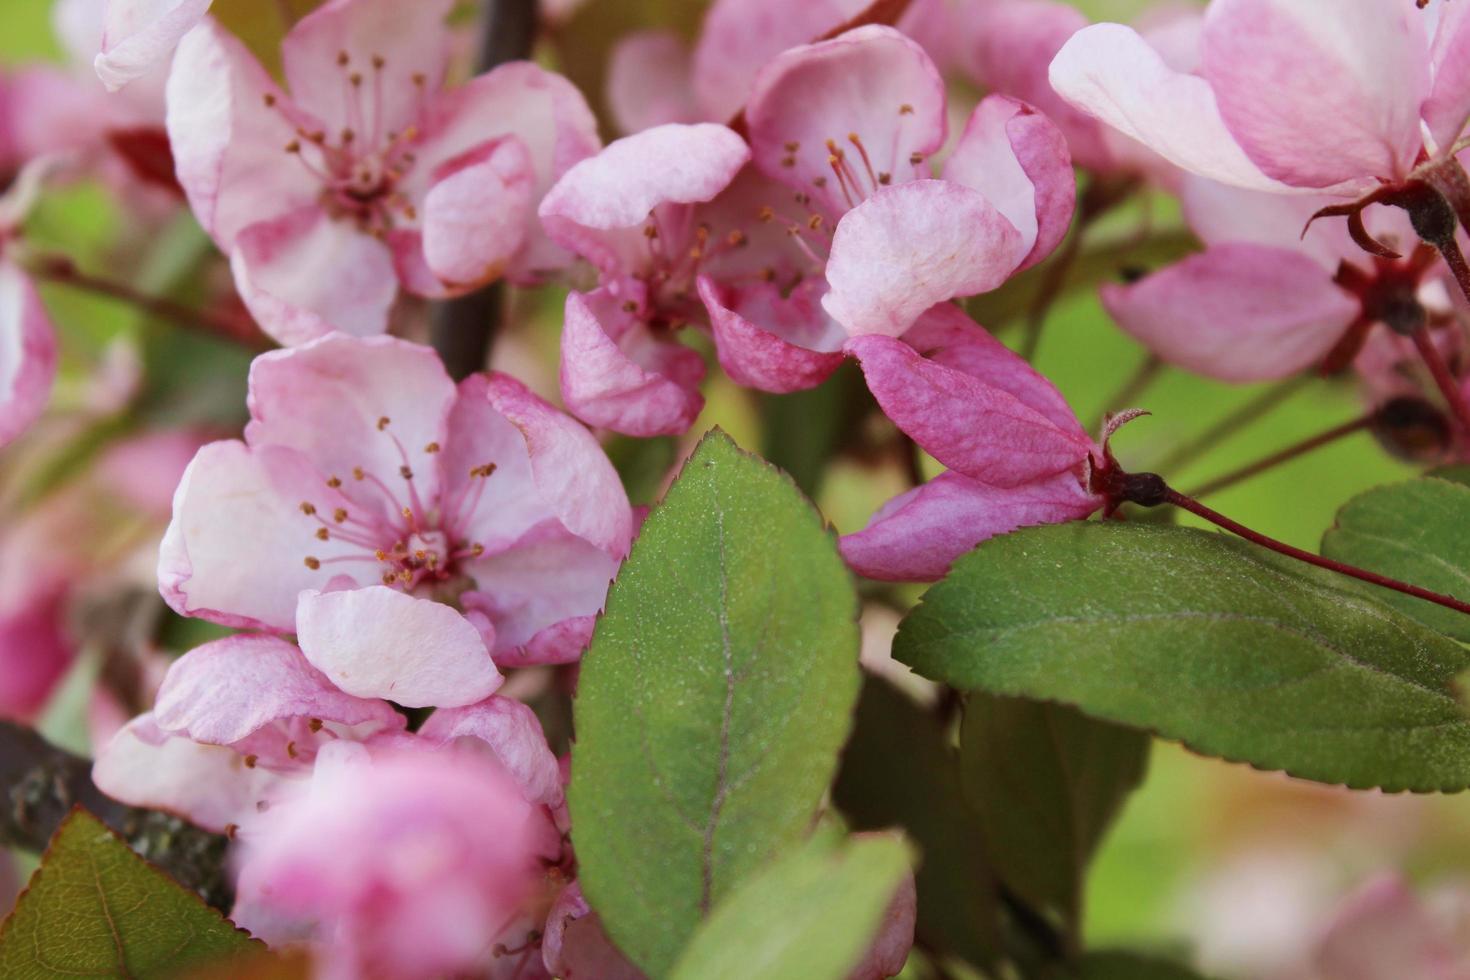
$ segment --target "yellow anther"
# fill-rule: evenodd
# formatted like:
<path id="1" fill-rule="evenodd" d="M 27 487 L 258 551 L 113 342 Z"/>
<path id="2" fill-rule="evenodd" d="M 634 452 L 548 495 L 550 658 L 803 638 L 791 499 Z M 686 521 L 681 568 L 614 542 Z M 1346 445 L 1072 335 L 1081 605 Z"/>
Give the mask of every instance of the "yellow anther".
<path id="1" fill-rule="evenodd" d="M 344 523 L 348 516 L 348 511 L 344 508 L 336 508 L 333 513 L 333 518 L 336 523 Z"/>
<path id="2" fill-rule="evenodd" d="M 247 754 L 242 761 L 247 768 L 255 768 L 257 764 L 258 758 L 255 754 Z"/>
<path id="3" fill-rule="evenodd" d="M 899 115 L 910 115 L 914 113 L 914 107 L 910 104 L 905 103 L 900 105 L 899 110 Z"/>
<path id="4" fill-rule="evenodd" d="M 341 479 L 335 476 L 331 476 L 326 482 L 326 484 L 329 488 L 336 489 L 343 485 Z"/>
<path id="5" fill-rule="evenodd" d="M 309 729 L 313 732 L 319 732 L 323 726 L 323 720 L 316 718 L 310 718 L 308 722 Z"/>
<path id="6" fill-rule="evenodd" d="M 304 563 L 310 570 L 319 570 L 321 566 L 320 562 L 316 557 L 308 556 L 304 559 Z"/>
<path id="7" fill-rule="evenodd" d="M 360 467 L 353 467 L 352 474 L 355 480 L 362 481 L 365 477 L 365 471 Z"/>
<path id="8" fill-rule="evenodd" d="M 425 453 L 433 454 L 441 451 L 441 445 L 436 441 L 427 444 L 424 450 Z"/>
<path id="9" fill-rule="evenodd" d="M 400 476 L 406 480 L 412 480 L 414 475 L 412 470 L 407 464 L 399 467 Z"/>
<path id="10" fill-rule="evenodd" d="M 308 516 L 314 515 L 316 512 L 315 506 L 309 502 L 302 502 L 300 505 L 300 509 L 302 513 Z"/>
<path id="11" fill-rule="evenodd" d="M 328 529 L 324 527 L 317 529 L 315 535 L 318 540 L 325 541 L 329 540 L 330 535 Z"/>
<path id="12" fill-rule="evenodd" d="M 386 416 L 381 416 L 377 421 L 377 429 L 380 431 L 384 431 L 390 424 L 390 419 Z"/>

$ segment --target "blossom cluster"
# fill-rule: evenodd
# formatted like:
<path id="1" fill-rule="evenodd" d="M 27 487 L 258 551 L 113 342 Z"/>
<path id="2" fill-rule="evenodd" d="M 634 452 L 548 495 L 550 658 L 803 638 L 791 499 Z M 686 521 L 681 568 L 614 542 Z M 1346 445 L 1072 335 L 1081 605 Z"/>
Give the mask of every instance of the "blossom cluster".
<path id="1" fill-rule="evenodd" d="M 1393 449 L 1444 464 L 1470 452 L 1470 356 L 1459 321 L 1470 309 L 1460 223 L 1469 218 L 1470 4 L 1453 0 L 1224 0 L 1155 9 L 1133 26 L 1096 24 L 1058 0 L 916 0 L 912 4 L 716 0 L 695 43 L 659 30 L 628 34 L 611 55 L 604 100 L 622 134 L 605 143 L 589 100 L 562 74 L 529 59 L 466 73 L 451 0 L 327 0 L 294 21 L 268 57 L 201 0 L 62 0 L 56 18 L 74 63 L 0 78 L 0 170 L 14 176 L 0 204 L 0 445 L 40 437 L 58 364 L 58 338 L 36 282 L 79 280 L 25 234 L 40 192 L 86 175 L 119 188 L 154 231 L 185 207 L 219 253 L 218 308 L 255 344 L 242 431 L 203 426 L 120 441 L 79 485 L 0 530 L 0 559 L 20 585 L 0 598 L 0 715 L 33 720 L 77 655 L 64 608 L 144 541 L 162 601 L 215 636 L 172 661 L 153 657 L 137 704 L 97 702 L 95 784 L 117 801 L 174 813 L 233 840 L 234 922 L 272 945 L 310 948 L 320 976 L 640 977 L 603 931 L 579 886 L 568 773 L 529 702 L 538 685 L 569 685 L 642 521 L 606 448 L 613 437 L 684 437 L 704 411 L 709 369 L 749 392 L 791 395 L 855 367 L 892 437 L 930 470 L 838 542 L 852 572 L 878 582 L 936 582 L 976 544 L 1026 526 L 1078 521 L 1140 499 L 1107 443 L 1125 414 L 1091 433 L 1053 383 L 966 312 L 1046 260 L 1062 266 L 1099 190 L 1176 195 L 1200 250 L 1099 290 L 1107 313 L 1158 360 L 1225 383 L 1277 380 L 1310 372 L 1353 380 L 1377 417 L 1413 419 L 1385 435 Z M 560 327 L 554 392 L 507 364 L 457 380 L 406 321 L 497 282 L 553 295 Z M 913 879 L 900 886 L 854 978 L 898 975 L 914 941 Z M 131 534 L 111 549 L 66 546 L 77 524 L 97 525 L 98 488 L 123 499 Z"/>

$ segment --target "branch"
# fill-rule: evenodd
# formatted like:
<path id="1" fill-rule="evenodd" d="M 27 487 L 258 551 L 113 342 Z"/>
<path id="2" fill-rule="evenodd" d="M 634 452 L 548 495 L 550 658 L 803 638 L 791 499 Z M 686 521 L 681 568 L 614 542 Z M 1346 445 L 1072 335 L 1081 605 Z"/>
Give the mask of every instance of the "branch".
<path id="1" fill-rule="evenodd" d="M 506 292 L 503 283 L 497 282 L 471 293 L 439 304 L 433 311 L 431 333 L 432 343 L 452 377 L 457 381 L 483 369 L 487 362 L 495 334 L 503 320 Z M 536 0 L 488 0 L 478 61 L 478 70 L 487 71 L 506 62 L 527 58 L 532 53 L 537 22 Z"/>
<path id="2" fill-rule="evenodd" d="M 49 744 L 31 729 L 13 722 L 0 720 L 0 787 L 4 787 L 4 805 L 0 809 L 0 844 L 40 853 L 71 809 L 79 804 L 113 829 L 137 852 L 216 908 L 227 912 L 233 900 L 233 888 L 225 867 L 227 837 L 203 830 L 171 814 L 124 805 L 104 795 L 91 780 L 91 762 Z"/>

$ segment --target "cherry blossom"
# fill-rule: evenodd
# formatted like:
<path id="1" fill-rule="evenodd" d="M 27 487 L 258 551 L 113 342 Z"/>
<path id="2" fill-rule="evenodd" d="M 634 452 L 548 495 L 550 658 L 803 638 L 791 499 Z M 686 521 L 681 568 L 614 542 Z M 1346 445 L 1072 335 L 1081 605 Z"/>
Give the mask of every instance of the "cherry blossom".
<path id="1" fill-rule="evenodd" d="M 332 0 L 297 22 L 281 45 L 290 95 L 280 89 L 237 39 L 207 20 L 182 41 L 169 78 L 168 129 L 181 183 L 199 220 L 228 255 L 241 297 L 265 330 L 284 344 L 298 344 L 336 329 L 359 335 L 382 333 L 399 285 L 422 296 L 441 297 L 467 292 L 503 275 L 527 283 L 564 264 L 567 257 L 537 230 L 532 219 L 538 199 L 559 175 L 598 147 L 595 123 L 581 95 L 564 79 L 525 61 L 507 64 L 456 88 L 439 91 L 446 71 L 448 36 L 443 23 L 450 0 L 405 4 L 384 0 Z"/>
<path id="2" fill-rule="evenodd" d="M 1351 364 L 1376 323 L 1410 335 L 1426 322 L 1426 309 L 1449 312 L 1449 297 L 1443 281 L 1446 271 L 1431 247 L 1414 247 L 1414 233 L 1404 213 L 1377 206 L 1365 216 L 1376 239 L 1404 249 L 1404 259 L 1368 255 L 1356 246 L 1343 226 L 1318 221 L 1303 235 L 1305 222 L 1329 199 L 1319 196 L 1290 196 L 1241 190 L 1192 177 L 1181 188 L 1186 218 L 1208 249 L 1129 285 L 1103 286 L 1102 301 L 1119 325 L 1166 360 L 1203 375 L 1237 383 L 1281 378 L 1316 365 L 1333 372 Z"/>
<path id="3" fill-rule="evenodd" d="M 159 560 L 160 591 L 177 612 L 243 628 L 299 633 L 314 662 L 349 686 L 405 668 L 378 658 L 411 654 L 418 630 L 471 659 L 488 647 L 499 663 L 563 662 L 577 658 L 632 534 L 632 512 L 615 472 L 589 432 L 506 375 L 474 375 L 455 388 L 432 350 L 392 338 L 357 339 L 340 334 L 257 358 L 250 371 L 251 420 L 241 441 L 216 442 L 201 449 L 180 482 Z M 415 693 L 421 704 L 448 704 L 433 687 Z M 455 681 L 445 674 L 439 686 L 452 691 Z M 355 629 L 369 619 L 374 630 Z"/>
<path id="4" fill-rule="evenodd" d="M 105 0 L 105 10 L 99 48 L 94 64 L 97 74 L 109 90 L 115 91 L 147 75 L 166 61 L 184 36 L 204 19 L 213 0 Z"/>
<path id="5" fill-rule="evenodd" d="M 949 471 L 885 503 L 864 529 L 841 538 L 842 555 L 856 571 L 870 578 L 904 581 L 934 580 L 943 576 L 954 559 L 987 538 L 1024 526 L 1085 518 L 1103 505 L 1103 499 L 1088 488 L 1090 468 L 1104 460 L 1104 452 L 1089 437 L 1053 385 L 956 308 L 947 304 L 934 307 L 903 339 L 871 334 L 850 339 L 845 347 L 859 361 L 870 388 L 886 416 Z"/>
<path id="6" fill-rule="evenodd" d="M 1413 0 L 1212 0 L 1201 34 L 1198 71 L 1175 69 L 1132 29 L 1106 23 L 1081 30 L 1064 46 L 1051 66 L 1051 81 L 1061 97 L 1146 146 L 1183 169 L 1220 182 L 1257 190 L 1310 189 L 1355 195 L 1408 178 L 1424 160 L 1452 153 L 1470 112 L 1470 86 L 1460 68 L 1470 36 L 1465 15 L 1452 3 L 1434 24 Z"/>
<path id="7" fill-rule="evenodd" d="M 37 199 L 45 177 L 55 166 L 54 158 L 41 157 L 26 163 L 0 201 L 0 447 L 12 441 L 38 418 L 45 407 L 56 372 L 57 344 L 54 329 L 31 279 L 15 260 L 22 223 Z"/>
<path id="8" fill-rule="evenodd" d="M 545 866 L 556 863 L 559 842 L 542 815 L 499 768 L 481 758 L 404 745 L 376 752 L 340 741 L 322 751 L 305 793 L 264 815 L 260 833 L 244 842 L 234 920 L 274 945 L 290 945 L 304 939 L 314 955 L 317 976 L 327 978 L 414 978 L 428 975 L 525 976 L 525 965 L 540 966 L 533 931 L 538 922 L 528 913 L 546 884 Z"/>

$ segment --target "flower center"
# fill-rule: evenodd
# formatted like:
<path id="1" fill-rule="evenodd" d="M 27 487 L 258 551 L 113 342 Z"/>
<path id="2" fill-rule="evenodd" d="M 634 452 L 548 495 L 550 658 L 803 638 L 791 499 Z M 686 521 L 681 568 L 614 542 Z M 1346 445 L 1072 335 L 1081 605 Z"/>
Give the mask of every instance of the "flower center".
<path id="1" fill-rule="evenodd" d="M 341 77 L 346 124 L 336 133 L 304 128 L 270 92 L 264 96 L 265 105 L 282 113 L 294 125 L 296 136 L 283 148 L 323 184 L 322 204 L 331 215 L 356 221 L 362 230 L 382 239 L 399 221 L 416 222 L 417 210 L 396 187 L 416 162 L 417 127 L 409 126 L 400 132 L 385 131 L 384 56 L 376 54 L 362 60 L 343 50 L 335 59 Z M 422 107 L 427 80 L 421 73 L 411 76 L 417 102 Z"/>
<path id="2" fill-rule="evenodd" d="M 377 430 L 392 442 L 402 465 L 386 479 L 365 466 L 354 466 L 347 477 L 331 474 L 324 483 L 330 494 L 330 506 L 322 507 L 311 501 L 303 501 L 298 509 L 315 524 L 313 538 L 334 546 L 325 558 L 313 553 L 304 557 L 305 566 L 315 571 L 334 564 L 375 564 L 382 585 L 435 597 L 443 592 L 444 585 L 460 575 L 459 564 L 484 554 L 484 546 L 468 540 L 464 533 L 483 498 L 486 485 L 497 468 L 493 462 L 471 468 L 463 485 L 451 491 L 437 490 L 431 495 L 420 492 L 421 481 L 410 465 L 407 452 L 385 416 L 378 419 Z M 437 442 L 424 446 L 425 453 L 435 457 L 441 450 Z"/>

